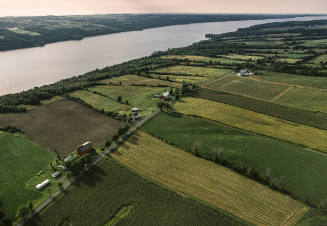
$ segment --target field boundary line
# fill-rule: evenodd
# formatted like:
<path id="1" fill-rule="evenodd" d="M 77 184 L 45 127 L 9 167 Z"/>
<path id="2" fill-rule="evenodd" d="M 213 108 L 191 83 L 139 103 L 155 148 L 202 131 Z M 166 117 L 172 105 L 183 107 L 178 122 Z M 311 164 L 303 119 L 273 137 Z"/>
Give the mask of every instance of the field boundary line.
<path id="1" fill-rule="evenodd" d="M 260 76 L 250 76 L 252 77 L 248 77 L 248 79 L 254 80 L 267 83 L 279 85 L 283 85 L 292 86 L 298 88 L 306 88 L 316 90 L 323 91 L 327 91 L 327 89 L 310 86 L 307 86 L 301 85 L 290 83 L 281 82 L 273 81 L 262 80 Z"/>
<path id="2" fill-rule="evenodd" d="M 289 87 L 285 89 L 285 90 L 278 94 L 269 101 L 274 102 L 279 99 L 295 87 L 291 86 L 289 86 Z"/>
<path id="3" fill-rule="evenodd" d="M 197 85 L 204 87 L 205 87 L 209 84 L 213 82 L 221 80 L 231 75 L 232 72 L 228 72 L 218 77 L 216 77 L 212 79 L 207 80 L 202 82 L 199 82 Z"/>

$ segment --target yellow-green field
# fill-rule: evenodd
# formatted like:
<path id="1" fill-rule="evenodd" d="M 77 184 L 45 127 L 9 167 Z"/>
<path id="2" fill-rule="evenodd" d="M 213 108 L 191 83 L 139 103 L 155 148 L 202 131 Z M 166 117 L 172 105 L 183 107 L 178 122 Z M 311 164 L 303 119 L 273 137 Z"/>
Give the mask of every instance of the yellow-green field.
<path id="1" fill-rule="evenodd" d="M 247 60 L 257 60 L 265 58 L 261 56 L 242 55 L 236 54 L 229 54 L 231 55 L 222 56 L 225 57 L 232 59 Z"/>
<path id="2" fill-rule="evenodd" d="M 174 107 L 179 113 L 190 115 L 196 115 L 223 123 L 227 125 L 239 128 L 256 133 L 288 141 L 309 147 L 320 150 L 322 152 L 327 152 L 327 131 L 318 129 L 311 127 L 298 124 L 276 118 L 244 109 L 216 102 L 198 98 L 183 98 L 183 101 L 176 103 Z"/>
<path id="3" fill-rule="evenodd" d="M 100 110 L 102 109 L 105 111 L 112 111 L 112 112 L 128 110 L 130 107 L 130 106 L 123 104 L 111 99 L 107 98 L 103 96 L 92 93 L 87 91 L 81 90 L 77 91 L 76 91 L 70 94 L 70 96 L 82 99 L 84 101 L 89 104 L 93 107 Z"/>
<path id="4" fill-rule="evenodd" d="M 160 98 L 151 98 L 153 95 L 162 93 L 169 88 L 146 87 L 134 86 L 113 86 L 107 85 L 109 86 L 99 86 L 90 88 L 90 90 L 98 92 L 116 100 L 120 96 L 122 97 L 122 101 L 124 104 L 128 100 L 130 108 L 135 107 L 139 108 L 142 112 L 139 114 L 143 115 L 147 115 L 151 113 L 157 109 L 157 104 Z M 129 112 L 125 112 L 128 114 Z"/>
<path id="5" fill-rule="evenodd" d="M 47 100 L 43 100 L 39 101 L 41 102 L 41 105 L 45 105 L 53 103 L 60 100 L 64 99 L 64 97 L 60 96 L 55 96 Z M 35 108 L 39 106 L 33 105 L 25 105 L 21 104 L 23 105 L 19 105 L 19 107 L 26 108 L 28 110 L 34 109 Z"/>
<path id="6" fill-rule="evenodd" d="M 276 61 L 289 63 L 292 64 L 296 63 L 296 62 L 300 61 L 300 59 L 288 58 L 276 58 Z"/>
<path id="7" fill-rule="evenodd" d="M 221 79 L 204 85 L 204 87 L 212 89 L 221 90 L 248 96 L 260 99 L 266 100 L 270 100 L 286 89 L 287 89 L 288 85 L 283 85 L 270 83 L 236 76 L 237 75 L 231 75 Z"/>
<path id="8" fill-rule="evenodd" d="M 279 104 L 285 105 L 297 108 L 299 108 L 311 111 L 318 111 L 327 113 L 327 90 L 318 89 L 303 87 L 304 88 L 296 87 L 295 87 L 282 96 L 276 101 L 275 102 Z"/>
<path id="9" fill-rule="evenodd" d="M 308 62 L 316 63 L 327 62 L 327 54 L 325 54 L 318 56 L 318 57 Z"/>
<path id="10" fill-rule="evenodd" d="M 124 85 L 141 85 L 145 84 L 149 86 L 155 86 L 160 85 L 176 87 L 180 86 L 180 84 L 173 82 L 161 80 L 153 78 L 149 78 L 141 76 L 133 75 L 126 75 L 122 76 L 116 77 L 110 79 L 106 79 L 101 81 L 103 83 L 109 84 L 110 83 L 117 83 L 121 82 L 123 86 Z M 166 78 L 166 76 L 161 77 L 164 78 Z"/>
<path id="11" fill-rule="evenodd" d="M 189 66 L 178 65 L 176 66 L 172 66 L 155 70 L 155 72 L 162 73 L 182 74 L 197 75 L 208 77 L 215 77 L 220 76 L 227 73 L 231 71 L 232 70 L 226 69 L 220 69 L 203 67 Z"/>
<path id="12" fill-rule="evenodd" d="M 142 175 L 184 194 L 189 195 L 206 203 L 228 212 L 249 222 L 258 225 L 293 225 L 300 220 L 308 209 L 306 206 L 286 196 L 272 190 L 254 181 L 240 175 L 226 168 L 214 163 L 194 156 L 167 144 L 143 132 L 139 132 L 132 137 L 115 152 L 112 157 L 131 168 Z"/>
<path id="13" fill-rule="evenodd" d="M 155 77 L 156 78 L 160 77 L 161 78 L 165 78 L 169 77 L 170 80 L 175 82 L 176 83 L 180 83 L 184 82 L 194 84 L 205 81 L 209 79 L 208 77 L 198 76 L 186 76 L 176 75 L 178 76 L 172 75 L 164 75 L 152 74 L 151 76 Z"/>
<path id="14" fill-rule="evenodd" d="M 188 55 L 169 55 L 167 56 L 162 56 L 162 58 L 170 59 L 185 60 L 197 62 L 201 62 L 210 63 L 208 62 L 217 63 L 228 64 L 232 63 L 236 63 L 240 64 L 245 62 L 238 60 L 237 60 L 230 58 L 231 59 L 222 58 L 218 58 L 221 56 L 213 57 L 198 56 Z M 222 56 L 225 57 L 227 56 Z"/>

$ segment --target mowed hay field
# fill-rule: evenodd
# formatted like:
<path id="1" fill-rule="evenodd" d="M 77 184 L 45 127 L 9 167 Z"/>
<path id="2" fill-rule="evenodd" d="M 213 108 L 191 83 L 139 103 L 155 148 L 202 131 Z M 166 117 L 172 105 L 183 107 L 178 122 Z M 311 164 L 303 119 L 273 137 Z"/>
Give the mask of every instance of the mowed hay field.
<path id="1" fill-rule="evenodd" d="M 105 111 L 110 111 L 114 112 L 117 111 L 126 110 L 130 107 L 128 105 L 117 102 L 116 100 L 110 99 L 106 97 L 83 90 L 78 90 L 80 91 L 76 91 L 70 94 L 70 96 L 82 99 L 84 101 L 89 104 L 93 107 L 100 110 L 102 109 Z"/>
<path id="2" fill-rule="evenodd" d="M 122 101 L 124 104 L 126 100 L 130 103 L 129 108 L 135 107 L 139 108 L 141 111 L 140 115 L 148 115 L 153 111 L 157 109 L 157 104 L 160 98 L 152 98 L 150 97 L 156 94 L 162 94 L 165 90 L 169 90 L 170 88 L 145 87 L 133 86 L 106 86 L 99 86 L 90 88 L 90 90 L 98 92 L 110 97 L 110 98 L 117 99 L 119 95 L 122 97 Z"/>
<path id="3" fill-rule="evenodd" d="M 182 74 L 197 75 L 208 77 L 215 77 L 223 75 L 231 71 L 232 70 L 226 69 L 220 69 L 203 67 L 191 66 L 178 65 L 176 66 L 172 66 L 158 69 L 153 72 L 162 73 Z"/>
<path id="4" fill-rule="evenodd" d="M 123 75 L 125 76 L 114 77 L 109 79 L 101 80 L 102 83 L 107 83 L 105 84 L 113 83 L 117 83 L 121 82 L 123 86 L 124 85 L 130 86 L 131 85 L 142 85 L 155 86 L 162 85 L 160 86 L 178 87 L 181 85 L 175 82 L 160 80 L 158 79 L 141 76 L 133 75 Z"/>
<path id="5" fill-rule="evenodd" d="M 27 139 L 23 135 L 4 132 L 0 132 L 0 142 L 1 146 L 0 151 L 0 198 L 6 215 L 12 219 L 14 219 L 18 207 L 25 204 L 30 200 L 37 199 L 40 195 L 38 191 L 25 188 L 25 183 L 37 173 L 47 167 L 50 162 L 54 160 L 54 155 L 47 150 Z"/>
<path id="6" fill-rule="evenodd" d="M 264 186 L 216 164 L 196 157 L 161 141 L 143 132 L 139 132 L 132 137 L 115 152 L 112 154 L 113 158 L 128 166 L 142 175 L 150 178 L 171 188 L 189 195 L 204 202 L 228 212 L 249 222 L 259 225 L 292 225 L 299 221 L 308 208 L 300 203 L 276 192 L 271 190 Z"/>
<path id="7" fill-rule="evenodd" d="M 220 159 L 227 160 L 235 165 L 255 169 L 261 178 L 267 178 L 267 171 L 269 174 L 269 180 L 282 187 L 301 200 L 305 200 L 317 206 L 327 195 L 327 180 L 322 180 L 327 174 L 327 155 L 321 155 L 320 153 L 308 151 L 304 148 L 264 136 L 256 135 L 234 128 L 229 127 L 213 121 L 201 118 L 182 115 L 174 113 L 160 113 L 153 118 L 142 127 L 144 131 L 166 142 L 191 153 L 196 147 L 200 156 L 214 161 L 218 155 Z"/>
<path id="8" fill-rule="evenodd" d="M 84 176 L 63 195 L 57 199 L 30 222 L 26 225 L 34 226 L 41 225 L 76 225 L 80 226 L 127 225 L 183 225 L 187 226 L 192 225 L 225 225 L 238 226 L 247 225 L 243 221 L 219 211 L 187 197 L 182 196 L 145 179 L 118 164 L 114 159 L 106 159 Z M 126 215 L 120 214 L 126 208 Z M 114 222 L 115 220 L 117 224 L 109 224 Z"/>
<path id="9" fill-rule="evenodd" d="M 247 110 L 241 108 L 199 98 L 193 98 L 189 97 L 183 99 L 175 104 L 174 108 L 180 113 L 190 115 L 196 115 L 223 123 L 227 125 L 235 127 L 256 133 L 265 135 L 309 147 L 319 150 L 322 152 L 327 152 L 327 131 L 318 129 L 311 127 L 298 124 L 283 120 L 273 117 Z"/>
<path id="10" fill-rule="evenodd" d="M 91 109 L 85 107 L 77 103 L 67 100 L 62 100 L 57 102 L 36 108 L 31 110 L 26 113 L 12 114 L 0 118 L 0 126 L 5 126 L 9 125 L 14 126 L 23 130 L 28 138 L 54 151 L 61 153 L 69 153 L 75 150 L 77 146 L 87 141 L 91 141 L 94 145 L 99 147 L 104 145 L 104 142 L 112 137 L 117 132 L 119 128 L 125 125 L 124 123 L 106 116 Z"/>
<path id="11" fill-rule="evenodd" d="M 295 87 L 276 100 L 275 103 L 288 106 L 302 109 L 310 111 L 318 111 L 327 113 L 327 89 L 325 90 L 303 87 L 304 88 Z"/>
<path id="12" fill-rule="evenodd" d="M 273 84 L 271 83 L 258 81 L 246 78 L 242 78 L 235 75 L 231 75 L 224 78 L 214 82 L 204 85 L 205 88 L 215 89 L 245 95 L 247 96 L 265 100 L 270 100 L 289 87 L 286 85 Z"/>

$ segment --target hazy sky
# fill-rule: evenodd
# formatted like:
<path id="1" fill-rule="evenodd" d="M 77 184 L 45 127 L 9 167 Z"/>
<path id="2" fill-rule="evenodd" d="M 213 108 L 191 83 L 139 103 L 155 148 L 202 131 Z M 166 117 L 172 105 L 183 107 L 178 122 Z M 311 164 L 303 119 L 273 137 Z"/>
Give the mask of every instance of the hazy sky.
<path id="1" fill-rule="evenodd" d="M 50 15 L 84 14 L 127 13 L 150 13 L 154 12 L 171 13 L 177 12 L 194 13 L 327 13 L 327 0 L 196 0 L 110 0 L 0 0 L 0 16 L 38 15 Z"/>

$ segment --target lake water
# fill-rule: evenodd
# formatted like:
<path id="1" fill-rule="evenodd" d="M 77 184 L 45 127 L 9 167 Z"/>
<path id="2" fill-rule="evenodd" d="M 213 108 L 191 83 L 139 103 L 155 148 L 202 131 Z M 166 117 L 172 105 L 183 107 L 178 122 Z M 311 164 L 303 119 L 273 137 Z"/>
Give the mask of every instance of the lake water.
<path id="1" fill-rule="evenodd" d="M 298 20 L 298 21 L 318 19 L 327 19 L 327 15 L 323 17 L 305 17 L 285 19 L 254 20 L 246 21 L 217 22 L 170 26 L 150 29 L 99 36 L 87 38 L 79 41 L 69 41 L 50 44 L 40 47 L 30 48 L 10 51 L 0 52 L 0 95 L 18 92 L 46 84 L 50 84 L 62 79 L 71 77 L 75 75 L 79 75 L 97 68 L 101 68 L 149 55 L 155 51 L 171 48 L 182 47 L 204 39 L 206 33 L 216 33 L 216 34 L 234 31 L 238 29 L 258 24 L 266 23 Z"/>

